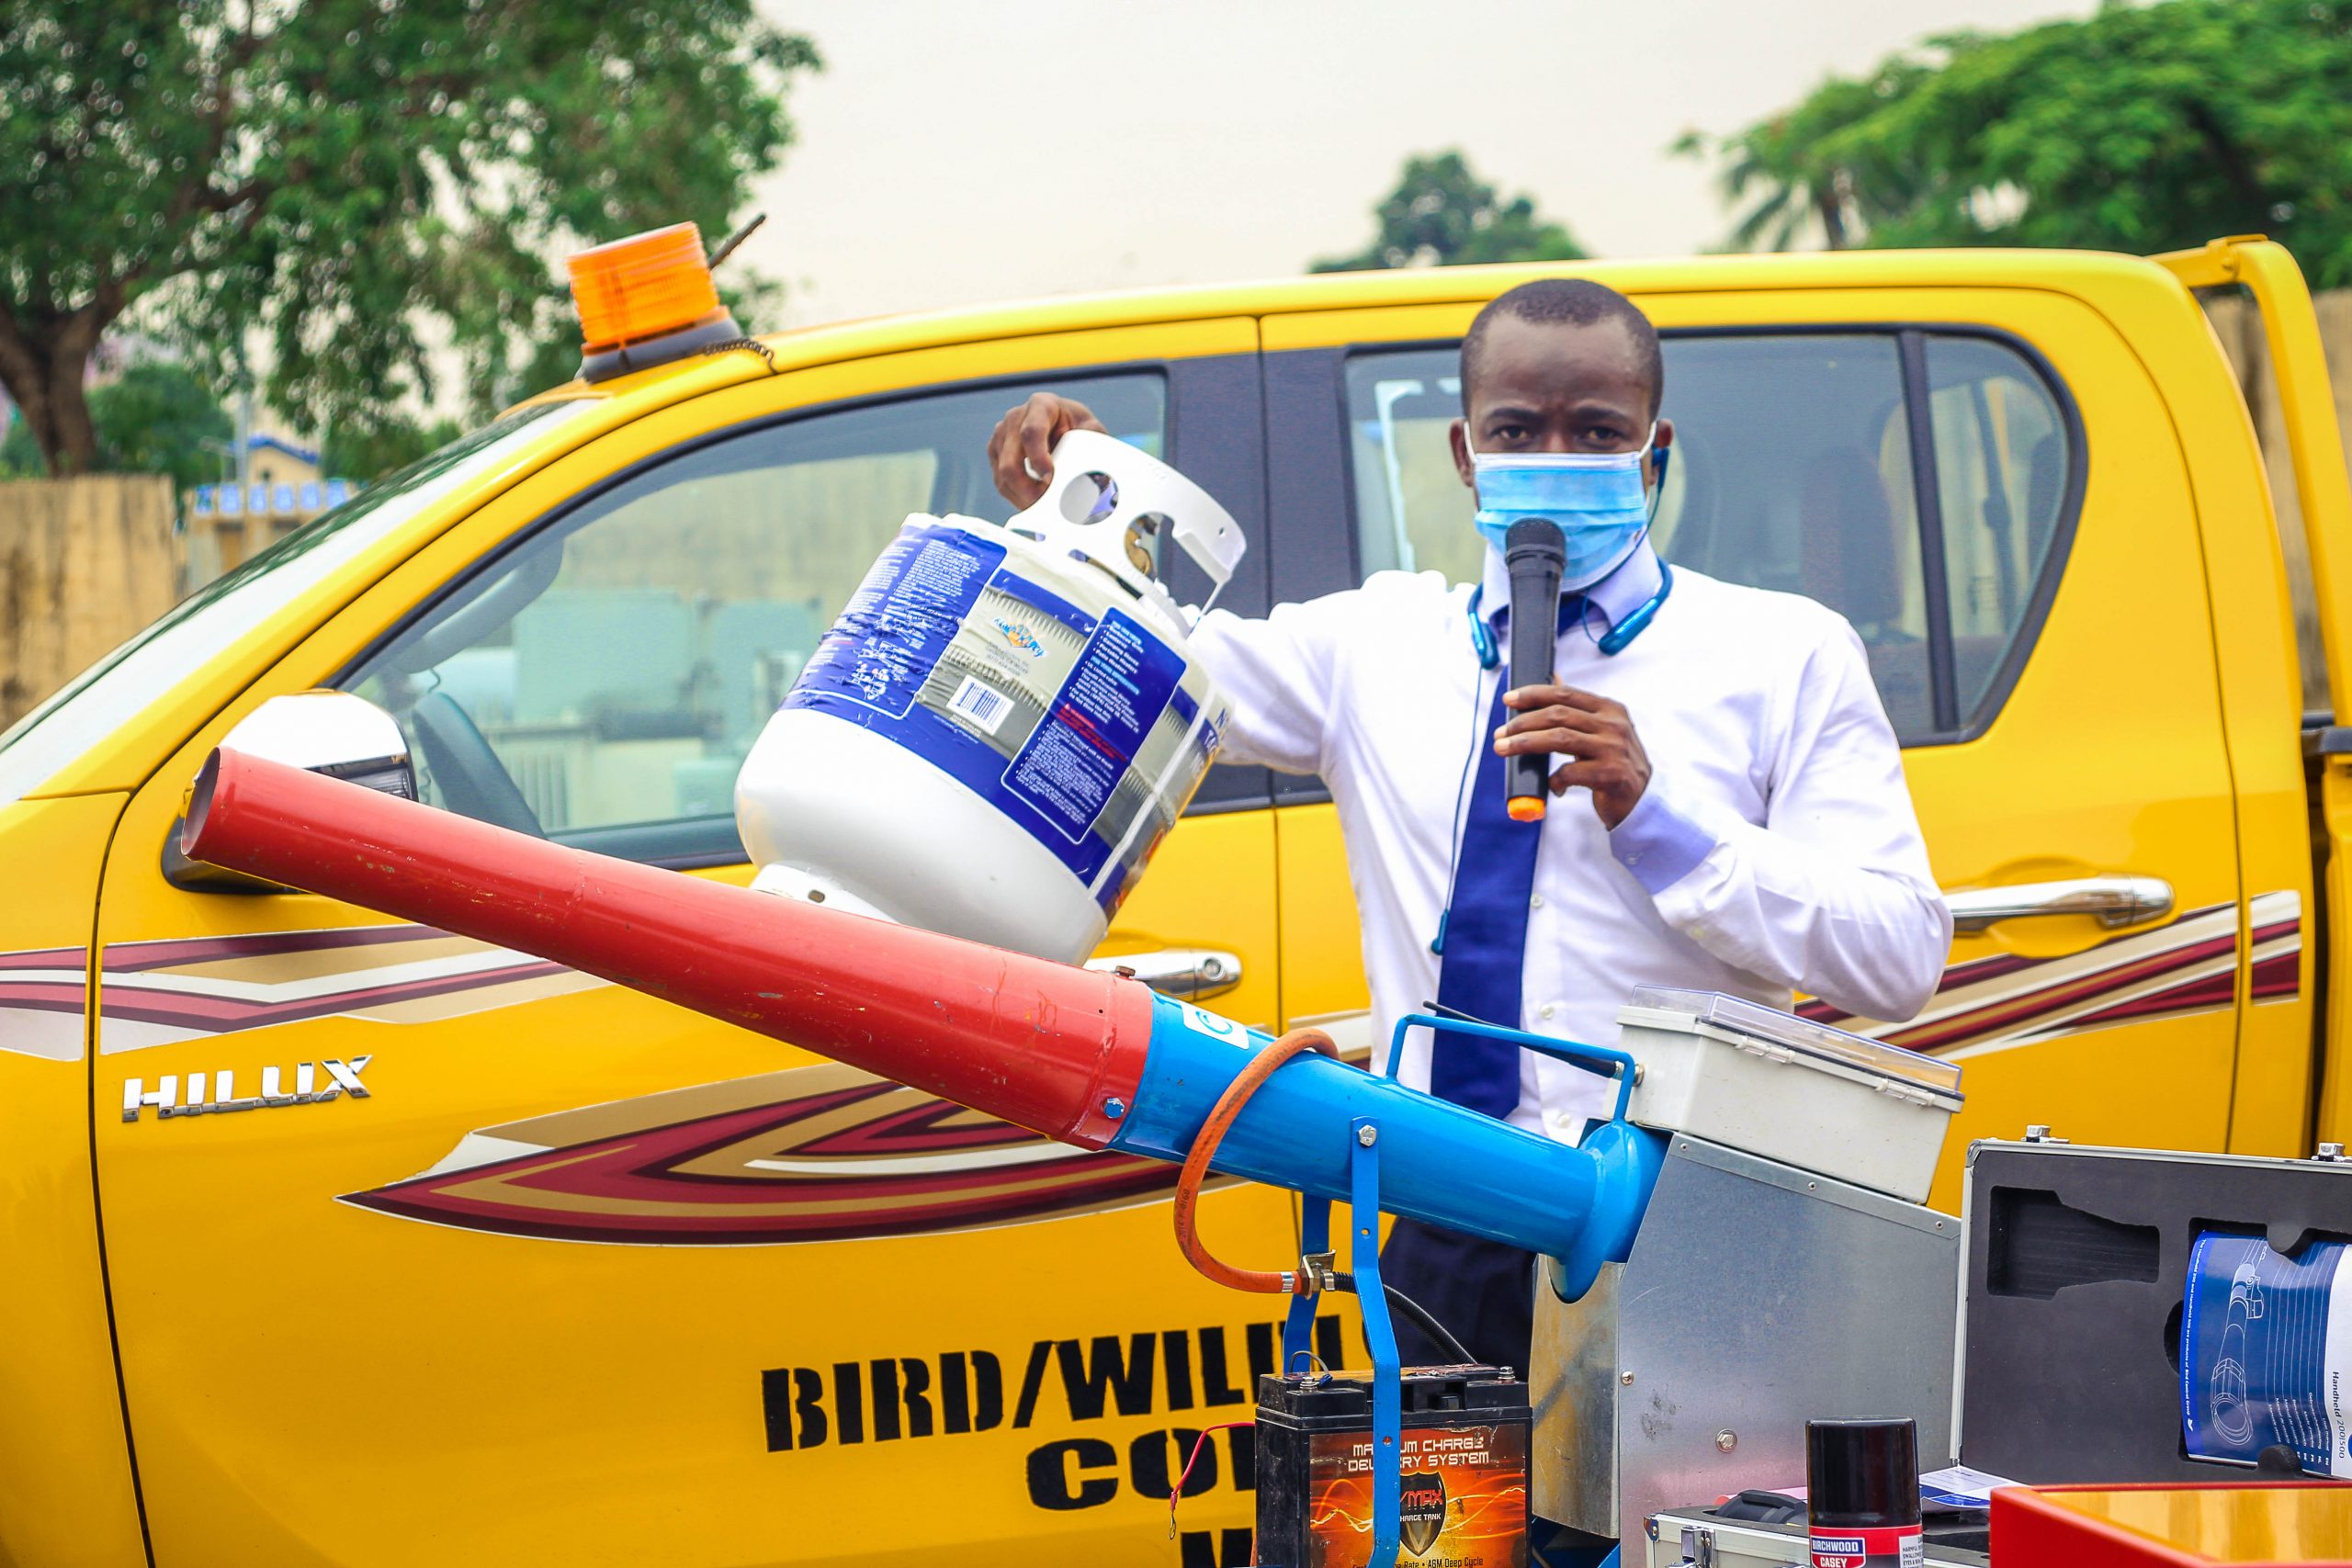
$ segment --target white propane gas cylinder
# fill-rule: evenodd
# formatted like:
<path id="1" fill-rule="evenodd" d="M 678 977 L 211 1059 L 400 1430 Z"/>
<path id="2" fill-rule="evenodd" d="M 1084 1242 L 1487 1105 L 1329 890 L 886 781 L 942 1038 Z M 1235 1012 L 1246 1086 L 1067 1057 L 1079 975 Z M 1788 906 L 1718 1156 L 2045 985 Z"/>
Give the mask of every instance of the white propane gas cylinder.
<path id="1" fill-rule="evenodd" d="M 1151 540 L 1174 541 L 1221 587 L 1245 547 L 1235 522 L 1206 492 L 1159 460 L 1107 435 L 1079 430 L 1062 437 L 1046 494 L 1003 526 L 965 516 L 911 515 L 879 557 L 754 745 L 737 779 L 737 822 L 758 871 L 753 887 L 1074 964 L 1091 951 L 1212 762 L 1227 726 L 1227 703 L 1189 655 L 1183 615 L 1152 573 Z"/>

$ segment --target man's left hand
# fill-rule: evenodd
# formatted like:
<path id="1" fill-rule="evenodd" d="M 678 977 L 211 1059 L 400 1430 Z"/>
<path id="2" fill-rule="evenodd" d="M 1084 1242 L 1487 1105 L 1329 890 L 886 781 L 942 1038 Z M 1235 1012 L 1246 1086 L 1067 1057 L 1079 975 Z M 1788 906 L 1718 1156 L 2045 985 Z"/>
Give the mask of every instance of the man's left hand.
<path id="1" fill-rule="evenodd" d="M 1531 753 L 1556 754 L 1568 760 L 1550 774 L 1550 788 L 1555 796 L 1578 784 L 1590 790 L 1594 809 L 1605 827 L 1613 830 L 1632 811 L 1650 782 L 1651 768 L 1627 710 L 1618 702 L 1563 684 L 1517 688 L 1505 694 L 1504 702 L 1518 714 L 1496 733 L 1495 750 L 1504 757 Z"/>

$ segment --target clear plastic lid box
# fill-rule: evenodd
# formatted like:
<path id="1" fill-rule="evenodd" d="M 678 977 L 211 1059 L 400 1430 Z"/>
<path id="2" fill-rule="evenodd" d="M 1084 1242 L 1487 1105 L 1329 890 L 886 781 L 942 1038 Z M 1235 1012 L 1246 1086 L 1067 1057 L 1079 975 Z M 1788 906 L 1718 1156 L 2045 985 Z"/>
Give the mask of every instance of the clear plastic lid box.
<path id="1" fill-rule="evenodd" d="M 1959 1066 L 1738 998 L 1713 992 L 1644 985 L 1620 1012 L 1623 1048 L 1641 1065 L 1628 1115 L 1639 1125 L 1692 1135 L 1917 1203 L 1927 1198 L 1951 1117 L 1963 1103 Z"/>

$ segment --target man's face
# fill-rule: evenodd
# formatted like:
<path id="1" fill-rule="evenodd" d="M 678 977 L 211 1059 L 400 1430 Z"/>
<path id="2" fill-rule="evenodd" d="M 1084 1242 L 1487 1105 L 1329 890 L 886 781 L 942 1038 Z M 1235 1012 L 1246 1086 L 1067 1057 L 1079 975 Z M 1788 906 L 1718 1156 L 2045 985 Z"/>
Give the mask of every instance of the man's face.
<path id="1" fill-rule="evenodd" d="M 1650 433 L 1652 394 L 1630 331 L 1621 321 L 1609 318 L 1590 324 L 1540 323 L 1509 316 L 1492 322 L 1483 344 L 1476 387 L 1465 387 L 1466 414 L 1453 426 L 1453 456 L 1464 484 L 1474 484 L 1471 446 L 1482 453 L 1607 454 L 1637 451 Z M 1667 446 L 1672 440 L 1671 421 L 1657 422 L 1657 446 Z M 1656 457 L 1645 466 L 1645 483 L 1656 483 Z"/>

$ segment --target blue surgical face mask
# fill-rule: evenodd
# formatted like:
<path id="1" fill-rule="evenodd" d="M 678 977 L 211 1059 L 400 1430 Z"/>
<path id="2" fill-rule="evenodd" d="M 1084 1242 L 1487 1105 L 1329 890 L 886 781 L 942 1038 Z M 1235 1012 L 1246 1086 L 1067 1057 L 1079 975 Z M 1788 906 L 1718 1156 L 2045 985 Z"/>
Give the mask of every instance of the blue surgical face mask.
<path id="1" fill-rule="evenodd" d="M 1476 528 L 1497 550 L 1503 550 L 1510 525 L 1531 516 L 1549 519 L 1560 528 L 1566 549 L 1562 588 L 1576 591 L 1597 582 L 1629 557 L 1650 524 L 1650 508 L 1643 474 L 1655 440 L 1655 423 L 1650 437 L 1637 452 L 1612 454 L 1472 453 L 1477 501 Z"/>

